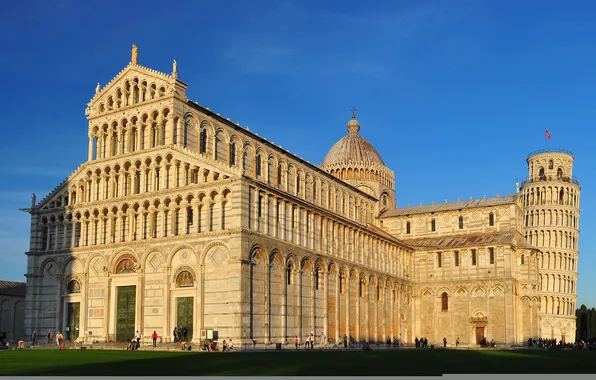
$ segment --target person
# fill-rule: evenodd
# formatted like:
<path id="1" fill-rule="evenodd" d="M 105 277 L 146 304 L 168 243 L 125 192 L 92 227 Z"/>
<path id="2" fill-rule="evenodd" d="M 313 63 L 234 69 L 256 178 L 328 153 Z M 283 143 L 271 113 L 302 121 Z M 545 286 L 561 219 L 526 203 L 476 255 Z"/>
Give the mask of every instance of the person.
<path id="1" fill-rule="evenodd" d="M 178 330 L 176 326 L 173 331 L 174 342 L 177 342 L 178 340 Z"/>
<path id="2" fill-rule="evenodd" d="M 53 339 L 53 334 L 51 328 L 49 331 L 48 329 L 47 337 L 47 341 L 48 345 L 51 344 L 51 343 Z"/>
<path id="3" fill-rule="evenodd" d="M 186 327 L 184 327 L 182 331 L 183 338 L 182 338 L 184 341 L 188 341 L 188 331 Z"/>
<path id="4" fill-rule="evenodd" d="M 446 348 L 447 341 L 445 336 L 443 339 L 443 348 Z"/>
<path id="5" fill-rule="evenodd" d="M 62 343 L 63 337 L 60 331 L 58 331 L 56 335 L 56 338 L 58 346 L 62 349 Z"/>
<path id="6" fill-rule="evenodd" d="M 156 346 L 158 336 L 155 330 L 152 335 L 153 345 L 154 349 Z"/>
<path id="7" fill-rule="evenodd" d="M 32 345 L 35 346 L 36 344 L 37 338 L 37 334 L 35 330 L 34 330 L 32 334 Z"/>
<path id="8" fill-rule="evenodd" d="M 223 340 L 222 347 L 222 352 L 225 352 L 227 348 L 228 345 L 227 344 L 226 340 Z"/>
<path id="9" fill-rule="evenodd" d="M 137 345 L 140 346 L 140 343 L 141 335 L 139 331 L 137 331 L 136 334 Z"/>
<path id="10" fill-rule="evenodd" d="M 299 341 L 298 337 L 296 335 L 295 340 L 295 345 L 296 349 L 298 349 Z"/>
<path id="11" fill-rule="evenodd" d="M 229 339 L 228 346 L 228 351 L 232 350 L 234 347 L 232 339 Z"/>
<path id="12" fill-rule="evenodd" d="M 456 339 L 456 347 L 459 347 L 460 342 L 459 337 Z"/>
<path id="13" fill-rule="evenodd" d="M 415 347 L 418 348 L 419 346 L 419 341 L 417 337 L 415 339 Z"/>

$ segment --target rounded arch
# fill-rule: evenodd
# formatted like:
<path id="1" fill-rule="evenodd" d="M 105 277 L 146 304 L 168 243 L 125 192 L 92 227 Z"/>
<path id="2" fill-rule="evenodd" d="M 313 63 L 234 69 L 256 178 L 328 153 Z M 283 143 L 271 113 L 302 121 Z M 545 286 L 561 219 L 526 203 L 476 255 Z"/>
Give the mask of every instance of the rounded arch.
<path id="1" fill-rule="evenodd" d="M 229 257 L 230 253 L 227 245 L 221 241 L 213 241 L 205 246 L 200 254 L 199 261 L 200 265 L 205 265 L 207 255 L 212 252 L 214 248 L 222 248 Z M 257 249 L 259 250 L 261 249 L 260 245 L 256 244 L 251 248 L 250 253 L 249 260 L 252 260 L 253 255 Z"/>
<path id="2" fill-rule="evenodd" d="M 176 288 L 181 287 L 187 287 L 196 286 L 197 280 L 197 274 L 196 270 L 192 267 L 188 265 L 183 265 L 178 267 L 175 271 L 173 271 L 169 282 L 176 284 Z M 191 275 L 191 278 L 182 278 L 180 279 L 178 278 L 186 272 Z M 179 281 L 177 280 L 182 280 L 181 285 L 183 286 L 179 286 Z M 188 282 L 190 280 L 192 281 L 192 285 L 189 285 Z"/>
<path id="3" fill-rule="evenodd" d="M 120 260 L 121 256 L 125 254 L 129 254 L 133 258 L 136 263 L 140 263 L 138 255 L 132 248 L 128 247 L 122 247 L 115 250 L 114 251 L 110 256 L 108 260 L 108 264 L 110 268 L 115 269 L 115 267 Z M 113 269 L 111 273 L 114 273 Z"/>

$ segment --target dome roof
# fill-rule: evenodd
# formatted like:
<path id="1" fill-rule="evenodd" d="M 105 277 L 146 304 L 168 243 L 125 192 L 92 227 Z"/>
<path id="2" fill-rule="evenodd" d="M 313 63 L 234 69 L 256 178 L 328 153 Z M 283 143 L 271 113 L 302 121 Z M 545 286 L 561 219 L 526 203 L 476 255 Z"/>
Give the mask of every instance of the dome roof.
<path id="1" fill-rule="evenodd" d="M 355 115 L 352 115 L 352 119 L 347 124 L 347 128 L 349 133 L 332 146 L 323 161 L 322 166 L 338 164 L 358 163 L 362 163 L 366 164 L 373 163 L 384 165 L 382 158 L 374 147 L 364 138 L 358 134 L 360 127 L 359 122 L 355 119 Z"/>

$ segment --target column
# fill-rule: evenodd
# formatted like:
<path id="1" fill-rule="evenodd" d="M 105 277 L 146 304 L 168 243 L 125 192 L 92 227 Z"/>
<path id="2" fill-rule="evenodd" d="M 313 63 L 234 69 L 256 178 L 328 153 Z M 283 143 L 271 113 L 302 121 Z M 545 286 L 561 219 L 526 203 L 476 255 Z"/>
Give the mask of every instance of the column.
<path id="1" fill-rule="evenodd" d="M 93 136 L 89 135 L 88 152 L 88 161 L 91 161 L 93 158 Z"/>
<path id="2" fill-rule="evenodd" d="M 63 233 L 62 244 L 62 248 L 68 248 L 67 244 L 67 240 L 68 224 L 69 223 L 67 219 L 64 219 L 63 224 Z"/>
<path id="3" fill-rule="evenodd" d="M 183 123 L 183 119 L 179 117 L 176 120 L 177 138 L 176 144 L 180 146 L 180 147 L 184 147 Z"/>
<path id="4" fill-rule="evenodd" d="M 57 220 L 55 223 L 55 234 L 54 245 L 54 249 L 56 249 L 60 248 L 60 245 L 58 240 L 59 236 L 59 228 L 60 222 Z"/>
<path id="5" fill-rule="evenodd" d="M 166 132 L 166 143 L 169 145 L 174 144 L 174 132 L 177 127 L 174 122 L 174 117 L 173 113 L 170 113 L 167 117 L 167 125 L 166 130 L 170 133 Z M 179 133 L 177 137 L 179 141 Z"/>

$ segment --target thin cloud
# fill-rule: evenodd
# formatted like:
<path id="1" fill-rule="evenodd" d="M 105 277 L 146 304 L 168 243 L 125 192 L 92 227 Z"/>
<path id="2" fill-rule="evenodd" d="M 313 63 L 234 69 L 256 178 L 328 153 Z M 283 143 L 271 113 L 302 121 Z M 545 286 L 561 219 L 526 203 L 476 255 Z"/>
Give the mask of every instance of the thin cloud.
<path id="1" fill-rule="evenodd" d="M 252 17 L 248 22 L 249 27 L 229 36 L 228 46 L 223 52 L 223 58 L 235 65 L 241 72 L 257 74 L 288 74 L 307 73 L 311 75 L 326 76 L 330 74 L 357 74 L 382 78 L 393 73 L 398 64 L 391 57 L 400 47 L 410 39 L 423 32 L 443 28 L 455 22 L 464 12 L 442 0 L 401 10 L 354 12 L 303 8 L 301 4 L 285 1 L 271 8 L 261 10 L 258 17 Z M 313 46 L 312 41 L 305 41 L 305 29 L 311 35 L 316 35 L 317 46 Z"/>

